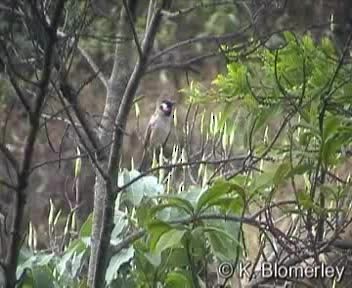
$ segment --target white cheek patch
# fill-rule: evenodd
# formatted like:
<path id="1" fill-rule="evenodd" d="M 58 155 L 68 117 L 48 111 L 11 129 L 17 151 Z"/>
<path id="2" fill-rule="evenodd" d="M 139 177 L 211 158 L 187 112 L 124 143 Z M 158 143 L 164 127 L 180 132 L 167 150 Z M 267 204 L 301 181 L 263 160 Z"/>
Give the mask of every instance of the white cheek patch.
<path id="1" fill-rule="evenodd" d="M 163 103 L 161 105 L 162 111 L 168 111 L 169 110 L 167 104 Z"/>

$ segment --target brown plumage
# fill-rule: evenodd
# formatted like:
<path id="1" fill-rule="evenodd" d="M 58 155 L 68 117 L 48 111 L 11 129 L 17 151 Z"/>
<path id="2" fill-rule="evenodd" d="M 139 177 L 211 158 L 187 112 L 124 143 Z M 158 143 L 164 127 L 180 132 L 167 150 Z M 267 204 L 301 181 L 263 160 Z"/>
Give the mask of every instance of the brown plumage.
<path id="1" fill-rule="evenodd" d="M 171 130 L 173 117 L 172 116 L 174 102 L 167 100 L 163 100 L 156 108 L 155 112 L 151 117 L 147 126 L 144 138 L 143 149 L 143 154 L 139 169 L 141 171 L 145 171 L 151 160 L 151 155 L 153 154 L 153 150 L 158 149 L 166 144 L 168 138 Z"/>

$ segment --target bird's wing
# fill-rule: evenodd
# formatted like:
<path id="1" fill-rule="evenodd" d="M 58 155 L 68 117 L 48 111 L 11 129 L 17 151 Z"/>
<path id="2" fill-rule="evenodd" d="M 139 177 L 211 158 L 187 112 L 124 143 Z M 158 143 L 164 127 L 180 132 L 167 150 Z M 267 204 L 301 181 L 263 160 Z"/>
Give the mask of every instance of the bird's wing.
<path id="1" fill-rule="evenodd" d="M 163 149 L 165 147 L 171 133 L 171 128 L 170 128 L 166 137 L 163 143 L 162 144 Z"/>
<path id="2" fill-rule="evenodd" d="M 152 132 L 155 119 L 155 118 L 156 117 L 152 116 L 147 126 L 144 138 L 143 149 L 142 159 L 140 163 L 139 170 L 140 171 L 145 171 L 146 169 L 147 164 L 149 161 L 148 149 L 150 142 Z"/>
<path id="3" fill-rule="evenodd" d="M 147 126 L 147 128 L 145 133 L 143 146 L 145 150 L 149 145 L 151 136 L 152 128 L 154 124 L 155 119 L 154 115 L 153 115 L 150 120 Z"/>
<path id="4" fill-rule="evenodd" d="M 144 139 L 144 143 L 143 145 L 144 149 L 146 149 L 148 145 L 150 138 L 151 131 L 151 127 L 148 125 L 145 135 Z"/>

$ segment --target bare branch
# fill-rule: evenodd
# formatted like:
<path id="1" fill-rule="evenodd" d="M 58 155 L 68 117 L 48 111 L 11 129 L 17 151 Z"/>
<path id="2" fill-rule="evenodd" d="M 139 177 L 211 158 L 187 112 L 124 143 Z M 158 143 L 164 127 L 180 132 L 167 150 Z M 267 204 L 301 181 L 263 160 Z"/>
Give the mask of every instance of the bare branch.
<path id="1" fill-rule="evenodd" d="M 201 72 L 196 68 L 194 67 L 194 63 L 195 64 L 209 58 L 215 57 L 223 54 L 221 53 L 223 52 L 210 52 L 203 55 L 196 56 L 191 58 L 187 60 L 185 60 L 179 63 L 163 63 L 152 65 L 147 69 L 146 74 L 157 72 L 157 71 L 165 69 L 179 69 L 193 72 L 194 73 L 198 74 Z"/>
<path id="2" fill-rule="evenodd" d="M 14 168 L 17 173 L 19 173 L 19 166 L 17 161 L 10 151 L 6 146 L 5 144 L 1 143 L 0 144 L 0 152 L 4 153 L 3 154 L 10 163 L 13 168 Z"/>
<path id="3" fill-rule="evenodd" d="M 101 144 L 97 134 L 96 131 L 93 131 L 91 126 L 80 107 L 77 99 L 77 95 L 72 95 L 75 93 L 73 93 L 70 85 L 63 79 L 63 80 L 60 84 L 60 90 L 62 91 L 63 95 L 68 102 L 70 103 L 73 110 L 80 124 L 92 145 L 95 151 L 98 151 L 102 145 Z"/>
<path id="4" fill-rule="evenodd" d="M 17 82 L 13 76 L 14 72 L 13 74 L 14 67 L 12 63 L 11 58 L 6 48 L 6 46 L 3 40 L 1 39 L 0 38 L 0 43 L 5 54 L 7 58 L 7 62 L 5 68 L 7 70 L 7 74 L 12 85 L 16 93 L 22 104 L 26 110 L 29 114 L 31 113 L 31 109 L 29 104 L 27 101 L 27 100 L 19 87 L 18 83 Z"/>
<path id="5" fill-rule="evenodd" d="M 155 54 L 151 57 L 150 58 L 149 62 L 152 63 L 159 58 L 164 55 L 182 47 L 192 44 L 202 42 L 213 43 L 218 44 L 222 42 L 236 39 L 237 40 L 242 40 L 246 38 L 245 33 L 253 26 L 251 25 L 246 25 L 242 30 L 238 32 L 228 33 L 223 35 L 217 36 L 213 35 L 209 36 L 200 36 L 179 42 Z"/>
<path id="6" fill-rule="evenodd" d="M 102 71 L 98 66 L 94 60 L 88 53 L 88 52 L 79 45 L 77 45 L 77 48 L 80 53 L 89 65 L 94 73 L 95 74 L 96 74 L 101 82 L 104 86 L 106 89 L 108 86 L 107 79 L 103 72 Z M 57 36 L 61 38 L 68 38 L 70 43 L 74 43 L 76 35 L 74 36 L 72 36 L 68 35 L 61 31 L 57 31 Z"/>
<path id="7" fill-rule="evenodd" d="M 115 202 L 117 195 L 112 188 L 112 183 L 108 181 L 103 182 L 102 179 L 96 178 L 100 182 L 95 185 L 103 187 L 101 193 L 105 194 L 95 198 L 93 219 L 92 245 L 88 276 L 88 285 L 96 287 L 103 286 L 105 275 L 105 271 L 104 267 L 108 264 L 107 253 L 110 245 L 110 241 L 113 224 L 113 215 L 115 207 Z M 127 117 L 133 103 L 133 99 L 139 83 L 146 68 L 147 63 L 147 59 L 153 44 L 155 36 L 161 20 L 161 10 L 169 4 L 169 0 L 163 0 L 161 8 L 156 11 L 150 23 L 149 29 L 146 33 L 145 38 L 142 44 L 142 57 L 139 58 L 129 79 L 121 100 L 119 109 L 115 119 L 115 130 L 112 137 L 113 143 L 110 149 L 109 160 L 107 164 L 107 171 L 111 180 L 118 166 L 118 162 L 120 157 L 122 144 Z M 121 55 L 119 55 L 120 47 L 116 47 L 115 54 L 115 62 L 110 80 L 112 85 L 115 78 L 119 76 L 117 70 Z M 124 32 L 129 31 L 128 23 L 123 22 L 121 29 L 125 29 Z M 99 194 L 96 191 L 95 195 Z"/>
<path id="8" fill-rule="evenodd" d="M 21 243 L 20 227 L 22 226 L 24 209 L 26 198 L 24 191 L 27 186 L 31 162 L 34 150 L 34 146 L 38 133 L 40 116 L 43 104 L 46 96 L 52 69 L 52 58 L 55 44 L 57 39 L 56 35 L 56 31 L 59 23 L 59 19 L 64 8 L 65 0 L 59 0 L 56 5 L 51 24 L 46 31 L 49 39 L 45 49 L 43 64 L 43 71 L 39 86 L 39 90 L 34 102 L 34 107 L 33 112 L 30 116 L 30 130 L 24 146 L 24 157 L 22 163 L 21 170 L 18 176 L 18 184 L 14 199 L 14 218 L 11 224 L 10 239 L 10 245 L 6 261 L 6 270 L 8 277 L 8 287 L 14 287 L 16 282 L 16 269 Z"/>
<path id="9" fill-rule="evenodd" d="M 120 153 L 119 151 L 121 147 L 123 135 L 121 129 L 124 129 L 126 122 L 128 114 L 133 103 L 133 97 L 137 89 L 139 83 L 146 68 L 147 58 L 151 50 L 155 35 L 156 35 L 157 29 L 161 20 L 161 11 L 159 8 L 155 13 L 152 19 L 144 40 L 142 46 L 143 57 L 139 59 L 136 65 L 130 78 L 123 96 L 122 100 L 117 117 L 115 122 L 116 128 L 115 132 L 113 137 L 115 140 L 112 147 L 109 162 L 109 173 L 111 173 L 114 168 Z M 164 0 L 163 3 L 168 1 Z"/>
<path id="10" fill-rule="evenodd" d="M 92 162 L 99 172 L 104 179 L 107 179 L 108 177 L 102 168 L 99 164 L 96 158 L 93 151 L 100 151 L 100 144 L 99 140 L 96 135 L 91 129 L 85 118 L 78 107 L 76 103 L 71 103 L 73 108 L 80 123 L 89 140 L 93 144 L 94 150 L 92 151 L 85 142 L 83 137 L 78 129 L 63 100 L 59 94 L 59 98 L 65 110 L 66 114 L 69 119 L 71 124 L 83 147 L 84 147 Z M 66 96 L 65 99 L 69 99 L 73 96 L 68 96 L 69 92 L 66 86 L 61 86 L 62 92 Z M 100 155 L 104 154 L 96 152 Z"/>
<path id="11" fill-rule="evenodd" d="M 6 187 L 12 190 L 16 190 L 18 188 L 8 183 L 7 181 L 0 179 L 0 187 L 1 185 Z"/>
<path id="12" fill-rule="evenodd" d="M 187 162 L 181 162 L 172 164 L 162 165 L 152 168 L 140 174 L 134 178 L 132 179 L 127 183 L 117 188 L 117 192 L 123 191 L 125 189 L 142 178 L 154 172 L 164 169 L 180 168 L 185 167 L 202 164 L 215 165 L 232 162 L 237 161 L 241 161 L 247 159 L 248 155 L 244 156 L 240 156 L 217 160 L 203 160 Z"/>
<path id="13" fill-rule="evenodd" d="M 162 13 L 166 18 L 171 19 L 179 17 L 192 12 L 197 9 L 202 8 L 207 8 L 220 6 L 227 5 L 235 5 L 235 3 L 239 3 L 244 1 L 236 1 L 230 0 L 226 0 L 224 1 L 219 1 L 211 3 L 205 3 L 201 2 L 201 3 L 188 8 L 182 9 L 175 12 L 172 12 L 163 10 Z"/>
<path id="14" fill-rule="evenodd" d="M 94 73 L 98 75 L 98 77 L 106 89 L 108 86 L 107 80 L 105 76 L 101 70 L 97 65 L 90 55 L 80 46 L 78 44 L 78 50 L 85 59 L 92 69 Z"/>
<path id="15" fill-rule="evenodd" d="M 148 10 L 147 15 L 145 31 L 147 31 L 149 27 L 151 18 L 154 12 L 156 2 L 155 4 L 154 0 L 149 0 Z"/>
<path id="16" fill-rule="evenodd" d="M 128 6 L 126 2 L 126 0 L 123 0 L 123 3 L 127 14 L 131 29 L 136 46 L 139 54 L 139 57 L 142 58 L 143 56 L 142 48 L 141 47 L 139 42 L 138 35 L 137 35 L 134 23 L 134 21 Z"/>

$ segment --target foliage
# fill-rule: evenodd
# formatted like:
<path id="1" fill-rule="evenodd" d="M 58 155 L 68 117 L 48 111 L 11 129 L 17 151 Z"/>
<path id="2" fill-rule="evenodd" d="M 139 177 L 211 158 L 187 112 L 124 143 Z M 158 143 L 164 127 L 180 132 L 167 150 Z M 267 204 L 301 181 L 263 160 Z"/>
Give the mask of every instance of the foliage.
<path id="1" fill-rule="evenodd" d="M 244 192 L 234 183 L 220 180 L 210 187 L 202 190 L 197 190 L 197 199 L 193 200 L 188 199 L 189 194 L 177 195 L 155 195 L 163 194 L 157 183 L 157 178 L 153 176 L 143 178 L 130 186 L 126 199 L 135 207 L 133 213 L 127 214 L 117 211 L 116 212 L 111 243 L 112 247 L 117 246 L 132 227 L 144 228 L 148 232 L 143 238 L 135 242 L 133 246 L 123 249 L 111 257 L 106 276 L 106 281 L 109 287 L 146 287 L 153 286 L 157 283 L 165 283 L 167 287 L 193 287 L 192 280 L 192 273 L 197 273 L 186 268 L 190 265 L 195 266 L 196 271 L 204 267 L 214 253 L 219 259 L 228 260 L 234 259 L 238 254 L 234 248 L 242 245 L 238 242 L 239 226 L 220 220 L 201 220 L 193 224 L 192 217 L 199 218 L 208 211 L 219 211 L 225 207 L 229 211 L 239 213 L 240 205 L 230 205 L 239 199 L 239 192 Z M 23 287 L 83 287 L 85 266 L 89 252 L 92 217 L 90 216 L 82 226 L 76 237 L 65 248 L 62 252 L 55 252 L 54 246 L 52 252 L 33 252 L 23 249 L 21 256 L 21 262 L 18 268 L 18 276 L 21 280 Z M 137 177 L 140 173 L 133 170 L 129 172 L 125 171 L 120 175 L 119 182 L 123 183 L 129 177 Z"/>
<path id="2" fill-rule="evenodd" d="M 208 99 L 217 101 L 227 107 L 232 103 L 236 105 L 236 110 L 247 111 L 247 128 L 242 130 L 246 147 L 252 149 L 252 153 L 259 155 L 268 147 L 268 136 L 263 137 L 264 133 L 274 136 L 278 129 L 277 125 L 273 125 L 273 121 L 286 120 L 285 130 L 291 133 L 278 135 L 280 141 L 275 142 L 270 152 L 276 151 L 282 159 L 288 160 L 289 156 L 294 157 L 295 164 L 313 161 L 321 160 L 325 167 L 331 167 L 341 160 L 341 146 L 350 144 L 349 123 L 351 100 L 347 95 L 351 88 L 350 75 L 351 65 L 341 64 L 332 44 L 328 39 L 324 38 L 320 44 L 315 44 L 309 36 L 299 38 L 290 33 L 286 33 L 286 46 L 274 51 L 262 47 L 254 54 L 243 57 L 241 53 L 228 52 L 228 56 L 231 61 L 228 65 L 228 72 L 224 75 L 219 75 L 213 82 L 213 88 L 208 94 Z M 199 88 L 195 85 L 190 90 L 192 102 L 198 102 Z M 227 113 L 227 119 L 233 118 L 233 113 Z M 255 142 L 255 147 L 248 146 L 250 141 Z M 304 156 L 310 158 L 299 160 Z M 200 93 L 204 102 L 204 94 Z M 316 151 L 311 154 L 306 151 Z"/>
<path id="3" fill-rule="evenodd" d="M 351 65 L 343 63 L 345 55 L 338 55 L 328 38 L 317 44 L 308 36 L 298 37 L 290 33 L 285 33 L 285 47 L 273 51 L 262 46 L 249 56 L 228 49 L 227 55 L 229 62 L 226 73 L 217 77 L 209 91 L 202 91 L 196 83 L 192 84 L 188 92 L 192 102 L 203 101 L 216 101 L 223 104 L 223 112 L 211 114 L 209 125 L 201 130 L 210 137 L 221 139 L 222 148 L 233 150 L 234 134 L 243 139 L 242 146 L 249 152 L 241 172 L 227 171 L 208 183 L 189 186 L 181 193 L 172 188 L 166 190 L 159 176 L 140 177 L 140 172 L 134 170 L 118 172 L 117 186 L 128 186 L 117 199 L 114 225 L 112 229 L 111 256 L 106 274 L 106 282 L 109 287 L 199 287 L 209 280 L 206 276 L 210 264 L 228 260 L 234 264 L 248 254 L 243 222 L 259 229 L 264 239 L 273 239 L 285 249 L 292 241 L 290 237 L 306 237 L 309 244 L 297 253 L 303 253 L 322 239 L 319 231 L 328 236 L 326 222 L 334 223 L 336 214 L 342 209 L 339 203 L 346 198 L 349 187 L 346 180 L 336 184 L 335 170 L 345 159 L 344 149 L 348 149 L 352 141 L 350 123 L 351 100 L 348 93 L 351 89 Z M 24 287 L 83 287 L 87 259 L 89 252 L 92 219 L 90 216 L 76 235 L 72 234 L 70 242 L 59 251 L 33 253 L 23 249 L 18 274 Z M 294 215 L 303 220 L 307 234 L 278 236 L 270 206 L 284 185 L 292 185 L 294 205 L 284 207 L 280 212 L 290 217 Z M 262 221 L 260 217 L 244 217 L 250 206 L 266 212 Z M 205 174 L 214 170 L 200 165 L 198 171 L 207 180 Z M 136 233 L 140 234 L 121 248 L 120 244 Z M 240 109 L 243 116 L 235 118 Z M 129 185 L 136 177 L 141 179 Z M 337 227 L 329 228 L 337 232 Z"/>
<path id="4" fill-rule="evenodd" d="M 228 59 L 227 72 L 218 76 L 214 81 L 211 89 L 206 90 L 196 83 L 192 83 L 188 92 L 192 103 L 216 102 L 223 108 L 223 123 L 229 122 L 238 127 L 236 137 L 243 139 L 243 145 L 248 155 L 241 171 L 246 172 L 245 184 L 246 206 L 258 206 L 265 211 L 265 221 L 277 229 L 273 221 L 278 213 L 285 218 L 298 219 L 299 228 L 293 230 L 282 230 L 288 236 L 283 240 L 273 232 L 275 241 L 291 256 L 290 244 L 299 249 L 299 244 L 290 242 L 291 237 L 301 237 L 310 244 L 303 247 L 319 250 L 317 242 L 332 237 L 332 233 L 341 233 L 338 224 L 328 228 L 327 223 L 336 223 L 338 217 L 342 217 L 342 226 L 348 225 L 349 220 L 343 216 L 349 209 L 344 203 L 349 203 L 350 197 L 346 194 L 350 189 L 348 172 L 344 170 L 349 157 L 349 151 L 351 144 L 351 99 L 348 95 L 351 90 L 351 64 L 347 61 L 350 42 L 345 43 L 346 47 L 342 53 L 338 53 L 329 39 L 323 38 L 318 44 L 308 35 L 301 37 L 287 31 L 284 35 L 284 45 L 276 49 L 270 48 L 255 43 L 246 50 L 238 52 L 230 47 L 224 47 L 225 55 Z M 290 199 L 296 205 L 273 212 L 269 205 L 283 199 Z M 232 181 L 242 177 L 237 172 L 228 174 L 226 178 Z M 230 137 L 229 129 L 223 132 L 223 137 Z M 207 131 L 211 135 L 212 126 L 211 121 Z M 244 117 L 236 118 L 240 110 Z M 340 173 L 347 176 L 339 177 Z M 253 170 L 253 164 L 258 168 Z M 268 237 L 264 232 L 264 238 Z"/>

